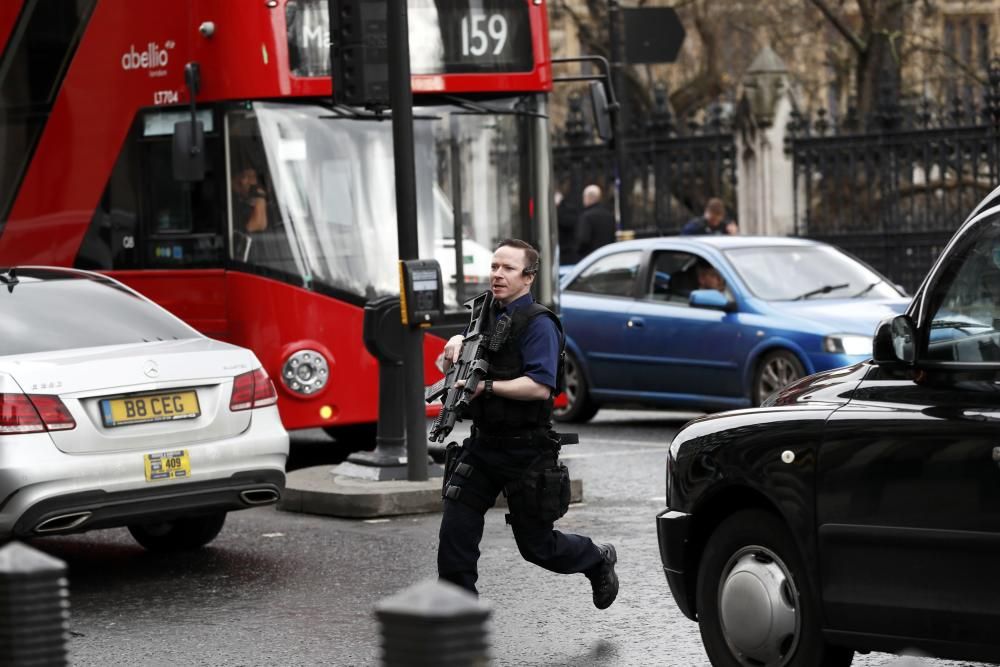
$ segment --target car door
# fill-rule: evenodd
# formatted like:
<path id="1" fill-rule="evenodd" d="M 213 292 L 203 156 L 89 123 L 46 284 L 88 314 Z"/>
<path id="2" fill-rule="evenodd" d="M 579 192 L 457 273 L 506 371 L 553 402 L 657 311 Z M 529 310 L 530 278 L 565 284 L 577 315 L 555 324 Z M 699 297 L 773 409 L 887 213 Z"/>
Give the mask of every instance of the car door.
<path id="1" fill-rule="evenodd" d="M 637 369 L 636 358 L 631 354 L 633 333 L 628 325 L 629 313 L 634 302 L 643 253 L 639 250 L 625 250 L 599 257 L 570 282 L 563 294 L 562 311 L 565 330 L 576 345 L 587 373 L 591 393 L 598 399 L 616 396 L 632 390 L 633 377 Z"/>
<path id="2" fill-rule="evenodd" d="M 630 339 L 636 362 L 636 390 L 688 398 L 696 403 L 698 396 L 737 398 L 743 396 L 741 359 L 745 358 L 749 340 L 743 334 L 738 314 L 725 310 L 692 306 L 689 302 L 690 292 L 700 288 L 714 288 L 717 283 L 700 285 L 698 275 L 711 271 L 722 272 L 707 260 L 693 253 L 676 250 L 662 250 L 653 252 L 647 285 L 631 310 L 627 326 L 637 334 Z M 723 292 L 732 302 L 732 292 L 722 281 Z"/>
<path id="3" fill-rule="evenodd" d="M 1000 579 L 996 575 L 1000 542 L 1000 335 L 996 329 L 1000 321 L 1000 276 L 1000 225 L 995 216 L 963 237 L 936 270 L 911 313 L 918 320 L 916 366 L 874 365 L 855 391 L 849 404 L 831 415 L 817 465 L 817 522 L 824 609 L 828 625 L 836 631 L 898 637 L 925 637 L 934 642 L 996 645 L 995 629 L 1000 621 Z"/>

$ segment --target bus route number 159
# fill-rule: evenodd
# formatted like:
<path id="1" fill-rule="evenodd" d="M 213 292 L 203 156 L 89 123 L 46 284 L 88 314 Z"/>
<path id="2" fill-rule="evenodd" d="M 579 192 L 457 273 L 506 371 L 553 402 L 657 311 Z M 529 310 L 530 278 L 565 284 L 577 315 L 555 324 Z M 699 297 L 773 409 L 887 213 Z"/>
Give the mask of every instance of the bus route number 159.
<path id="1" fill-rule="evenodd" d="M 491 50 L 494 56 L 501 54 L 507 42 L 508 32 L 508 25 L 506 17 L 500 14 L 472 14 L 461 19 L 462 56 L 481 57 Z"/>

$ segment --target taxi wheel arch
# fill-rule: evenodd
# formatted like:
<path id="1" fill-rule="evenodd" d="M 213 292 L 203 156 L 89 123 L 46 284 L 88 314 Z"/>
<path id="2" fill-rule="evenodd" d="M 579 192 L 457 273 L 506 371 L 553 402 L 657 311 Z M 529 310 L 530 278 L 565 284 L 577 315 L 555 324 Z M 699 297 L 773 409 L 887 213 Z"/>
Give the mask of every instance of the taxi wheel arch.
<path id="1" fill-rule="evenodd" d="M 136 541 L 147 550 L 162 552 L 172 552 L 198 549 L 212 541 L 220 532 L 225 522 L 226 511 L 212 514 L 178 518 L 166 521 L 129 524 L 128 530 Z"/>
<path id="2" fill-rule="evenodd" d="M 820 622 L 819 601 L 809 584 L 802 556 L 789 529 L 779 517 L 770 511 L 754 508 L 735 512 L 723 520 L 708 537 L 697 572 L 696 597 L 699 625 L 704 645 L 712 664 L 718 667 L 790 667 L 794 665 L 814 665 L 818 667 L 845 667 L 851 664 L 854 652 L 847 648 L 831 646 L 824 641 Z M 764 607 L 783 622 L 754 626 L 744 609 L 750 609 L 759 612 Z"/>

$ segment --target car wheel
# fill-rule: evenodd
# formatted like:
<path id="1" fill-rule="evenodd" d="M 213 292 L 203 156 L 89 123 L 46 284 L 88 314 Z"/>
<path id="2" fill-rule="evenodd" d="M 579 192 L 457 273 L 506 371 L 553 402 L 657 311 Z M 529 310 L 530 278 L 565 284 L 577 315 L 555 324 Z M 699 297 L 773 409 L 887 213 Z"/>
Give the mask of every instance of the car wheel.
<path id="1" fill-rule="evenodd" d="M 795 354 L 786 350 L 778 350 L 765 355 L 759 362 L 754 376 L 753 393 L 753 405 L 759 405 L 772 394 L 805 375 L 804 367 Z"/>
<path id="2" fill-rule="evenodd" d="M 150 551 L 171 552 L 197 549 L 211 542 L 220 533 L 226 518 L 226 512 L 209 515 L 179 518 L 174 520 L 154 523 L 133 524 L 128 526 L 129 532 L 139 544 Z"/>
<path id="3" fill-rule="evenodd" d="M 571 353 L 567 351 L 564 370 L 565 376 L 565 393 L 567 401 L 567 406 L 554 409 L 553 415 L 556 420 L 562 422 L 587 422 L 597 413 L 599 407 L 590 400 L 586 379 L 582 367 L 577 358 Z"/>
<path id="4" fill-rule="evenodd" d="M 713 667 L 842 667 L 850 664 L 853 658 L 853 650 L 828 645 L 823 639 L 819 622 L 818 605 L 807 582 L 803 562 L 793 538 L 780 520 L 772 514 L 761 510 L 745 510 L 730 516 L 719 525 L 707 542 L 698 571 L 696 590 L 697 613 L 702 639 Z"/>

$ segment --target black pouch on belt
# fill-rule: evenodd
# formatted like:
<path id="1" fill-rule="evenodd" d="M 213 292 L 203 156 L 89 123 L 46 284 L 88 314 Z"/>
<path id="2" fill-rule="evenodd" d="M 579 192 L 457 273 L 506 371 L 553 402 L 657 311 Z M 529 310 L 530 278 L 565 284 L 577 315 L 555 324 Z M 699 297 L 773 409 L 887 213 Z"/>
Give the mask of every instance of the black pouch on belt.
<path id="1" fill-rule="evenodd" d="M 558 461 L 555 466 L 541 469 L 529 469 L 522 478 L 506 485 L 504 489 L 511 515 L 515 517 L 521 516 L 542 521 L 554 521 L 563 516 L 568 510 L 570 499 L 570 479 L 567 467 Z"/>

